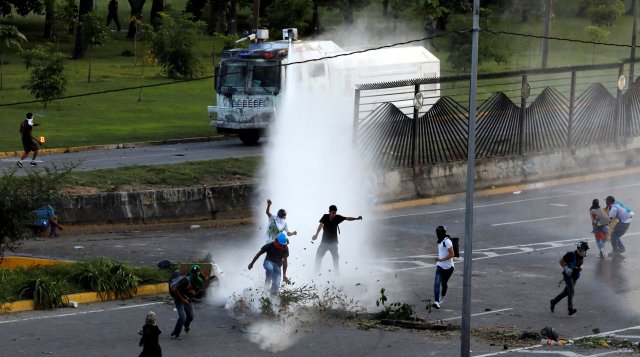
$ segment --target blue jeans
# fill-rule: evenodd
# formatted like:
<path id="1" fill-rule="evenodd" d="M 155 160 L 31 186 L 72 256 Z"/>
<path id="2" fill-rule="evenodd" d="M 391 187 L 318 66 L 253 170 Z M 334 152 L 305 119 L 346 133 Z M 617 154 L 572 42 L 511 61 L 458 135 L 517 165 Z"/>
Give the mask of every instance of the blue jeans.
<path id="1" fill-rule="evenodd" d="M 265 287 L 268 287 L 271 283 L 271 288 L 270 290 L 272 294 L 277 294 L 280 285 L 281 275 L 281 267 L 274 262 L 265 259 L 263 266 L 265 270 Z"/>
<path id="2" fill-rule="evenodd" d="M 178 319 L 171 335 L 174 336 L 179 336 L 182 331 L 183 326 L 189 328 L 190 324 L 194 317 L 193 307 L 191 303 L 187 304 L 183 304 L 178 298 L 174 298 L 176 309 L 178 313 Z"/>
<path id="3" fill-rule="evenodd" d="M 327 251 L 330 251 L 333 261 L 333 265 L 335 273 L 338 274 L 339 272 L 339 261 L 338 244 L 337 242 L 333 243 L 328 243 L 322 242 L 318 248 L 316 255 L 316 259 L 315 268 L 316 272 L 318 272 L 321 266 L 321 262 Z"/>
<path id="4" fill-rule="evenodd" d="M 629 227 L 631 223 L 624 223 L 618 222 L 614 228 L 613 232 L 611 234 L 611 243 L 613 251 L 619 253 L 624 253 L 626 249 L 621 241 L 621 237 L 625 234 Z"/>
<path id="5" fill-rule="evenodd" d="M 436 267 L 436 272 L 434 284 L 434 302 L 440 302 L 441 286 L 442 288 L 442 298 L 446 295 L 448 288 L 447 284 L 449 279 L 454 271 L 454 266 L 449 269 L 444 269 L 439 266 Z"/>

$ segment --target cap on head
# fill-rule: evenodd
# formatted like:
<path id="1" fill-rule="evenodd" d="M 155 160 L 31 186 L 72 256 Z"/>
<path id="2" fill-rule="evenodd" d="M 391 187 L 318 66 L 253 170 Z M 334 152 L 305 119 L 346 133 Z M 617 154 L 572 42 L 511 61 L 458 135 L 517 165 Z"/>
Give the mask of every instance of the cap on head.
<path id="1" fill-rule="evenodd" d="M 337 207 L 334 205 L 330 205 L 329 208 L 329 212 L 337 212 Z"/>
<path id="2" fill-rule="evenodd" d="M 594 206 L 599 206 L 599 200 L 597 199 L 593 199 L 592 204 Z"/>
<path id="3" fill-rule="evenodd" d="M 285 246 L 288 244 L 287 235 L 283 232 L 282 232 L 278 234 L 276 239 L 279 244 L 283 246 Z"/>
<path id="4" fill-rule="evenodd" d="M 277 217 L 283 219 L 281 218 L 285 218 L 287 213 L 285 209 L 279 209 L 277 213 Z"/>
<path id="5" fill-rule="evenodd" d="M 605 200 L 608 203 L 606 204 L 611 204 L 615 202 L 616 201 L 614 197 L 612 196 L 607 196 Z"/>
<path id="6" fill-rule="evenodd" d="M 27 119 L 31 119 L 33 118 L 33 114 L 31 112 L 27 112 L 29 113 L 26 113 L 26 117 Z"/>
<path id="7" fill-rule="evenodd" d="M 586 241 L 582 241 L 577 244 L 577 249 L 588 250 L 589 248 L 589 246 L 587 242 Z"/>
<path id="8" fill-rule="evenodd" d="M 444 238 L 447 234 L 447 231 L 445 226 L 444 226 L 441 225 L 436 227 L 436 235 L 439 240 Z"/>

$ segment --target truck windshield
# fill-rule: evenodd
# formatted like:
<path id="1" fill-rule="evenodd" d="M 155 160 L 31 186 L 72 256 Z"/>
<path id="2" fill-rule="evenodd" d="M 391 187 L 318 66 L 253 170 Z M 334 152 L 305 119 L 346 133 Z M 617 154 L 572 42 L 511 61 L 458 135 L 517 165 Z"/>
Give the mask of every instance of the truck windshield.
<path id="1" fill-rule="evenodd" d="M 246 79 L 248 67 L 246 62 L 226 62 L 221 65 L 220 74 L 219 86 L 222 88 L 226 87 L 239 88 L 244 88 L 246 85 Z"/>
<path id="2" fill-rule="evenodd" d="M 279 69 L 276 62 L 267 62 L 262 64 L 253 64 L 253 72 L 251 86 L 255 88 L 262 88 L 266 90 L 272 91 L 278 89 L 278 79 Z"/>

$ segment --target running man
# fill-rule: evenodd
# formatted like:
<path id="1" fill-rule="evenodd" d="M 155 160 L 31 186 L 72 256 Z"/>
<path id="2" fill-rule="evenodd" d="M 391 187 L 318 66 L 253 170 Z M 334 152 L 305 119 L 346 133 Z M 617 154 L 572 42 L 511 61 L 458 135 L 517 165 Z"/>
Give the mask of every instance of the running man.
<path id="1" fill-rule="evenodd" d="M 23 121 L 20 126 L 20 130 L 24 152 L 24 153 L 20 159 L 17 163 L 17 166 L 21 168 L 23 167 L 22 161 L 28 156 L 30 152 L 33 152 L 32 160 L 29 165 L 36 166 L 38 165 L 35 160 L 37 156 L 40 144 L 41 144 L 37 139 L 32 136 L 32 131 L 34 126 L 39 126 L 40 124 L 34 122 L 33 114 L 29 112 L 26 114 L 26 118 Z"/>

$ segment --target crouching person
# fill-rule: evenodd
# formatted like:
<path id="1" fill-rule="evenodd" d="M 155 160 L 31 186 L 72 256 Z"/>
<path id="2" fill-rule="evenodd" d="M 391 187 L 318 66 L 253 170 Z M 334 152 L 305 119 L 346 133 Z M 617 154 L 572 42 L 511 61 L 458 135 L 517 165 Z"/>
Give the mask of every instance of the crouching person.
<path id="1" fill-rule="evenodd" d="M 261 255 L 267 253 L 263 265 L 265 272 L 265 287 L 268 288 L 270 283 L 270 290 L 273 295 L 277 294 L 280 285 L 281 273 L 285 283 L 289 283 L 289 280 L 286 275 L 288 265 L 287 260 L 289 255 L 287 235 L 281 231 L 273 242 L 265 244 L 255 256 L 247 268 L 251 270 L 254 264 Z"/>
<path id="2" fill-rule="evenodd" d="M 183 326 L 186 333 L 190 332 L 190 325 L 194 318 L 194 312 L 192 304 L 192 300 L 197 292 L 205 287 L 206 278 L 202 275 L 200 265 L 193 265 L 190 272 L 185 276 L 178 277 L 170 283 L 169 290 L 171 295 L 174 299 L 175 304 L 178 315 L 178 319 L 170 338 L 173 339 L 180 339 Z"/>

